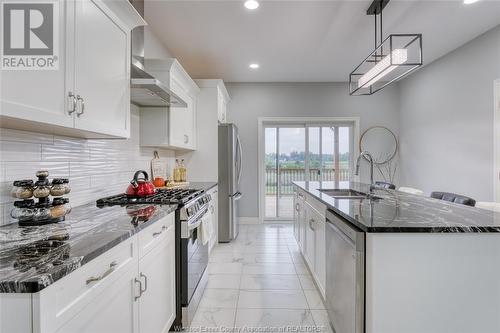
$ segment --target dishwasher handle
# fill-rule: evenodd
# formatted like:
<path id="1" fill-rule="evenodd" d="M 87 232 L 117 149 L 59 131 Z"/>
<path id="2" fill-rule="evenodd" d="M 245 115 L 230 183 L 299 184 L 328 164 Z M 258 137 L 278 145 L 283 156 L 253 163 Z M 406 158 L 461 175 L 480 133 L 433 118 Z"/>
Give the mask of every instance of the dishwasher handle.
<path id="1" fill-rule="evenodd" d="M 365 233 L 361 230 L 343 219 L 334 212 L 330 210 L 327 210 L 326 215 L 326 220 L 333 229 L 352 246 L 358 251 L 364 252 L 365 247 Z"/>

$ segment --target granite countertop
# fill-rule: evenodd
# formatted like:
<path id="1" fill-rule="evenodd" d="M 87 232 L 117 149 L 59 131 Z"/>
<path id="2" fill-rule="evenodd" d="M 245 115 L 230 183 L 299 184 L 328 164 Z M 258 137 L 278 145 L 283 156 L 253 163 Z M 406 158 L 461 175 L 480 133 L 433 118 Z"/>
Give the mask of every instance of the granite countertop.
<path id="1" fill-rule="evenodd" d="M 10 224 L 0 227 L 0 293 L 35 293 L 47 287 L 141 230 L 154 223 L 175 210 L 177 205 L 134 205 L 132 209 L 118 206 L 99 208 L 94 203 L 74 208 L 66 217 L 66 221 L 42 226 L 21 227 L 16 223 Z M 143 209 L 138 214 L 137 209 Z"/>
<path id="2" fill-rule="evenodd" d="M 318 190 L 323 189 L 351 189 L 365 193 L 369 193 L 369 185 L 355 182 L 314 182 L 294 182 L 295 185 L 307 192 L 349 222 L 366 232 L 426 232 L 430 233 L 477 232 L 500 232 L 500 214 L 490 211 L 439 200 L 428 197 L 409 194 L 393 190 L 379 189 L 374 190 L 375 199 L 335 199 Z"/>
<path id="3" fill-rule="evenodd" d="M 218 185 L 218 183 L 216 182 L 190 182 L 188 186 L 187 187 L 191 189 L 196 189 L 203 190 L 207 191 L 214 187 Z"/>

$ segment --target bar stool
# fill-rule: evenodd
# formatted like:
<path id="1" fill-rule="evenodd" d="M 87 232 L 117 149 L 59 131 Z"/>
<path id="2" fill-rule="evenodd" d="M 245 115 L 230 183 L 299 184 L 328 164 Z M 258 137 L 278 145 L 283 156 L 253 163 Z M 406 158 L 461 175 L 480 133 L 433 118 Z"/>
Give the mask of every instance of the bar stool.
<path id="1" fill-rule="evenodd" d="M 422 190 L 414 188 L 408 187 L 400 187 L 399 186 L 398 191 L 407 193 L 417 195 L 422 195 L 425 193 Z"/>
<path id="2" fill-rule="evenodd" d="M 376 187 L 387 189 L 395 190 L 396 188 L 397 187 L 393 184 L 386 182 L 380 181 L 376 181 L 375 184 Z"/>
<path id="3" fill-rule="evenodd" d="M 473 199 L 465 196 L 447 192 L 432 192 L 430 197 L 437 199 L 451 202 L 455 203 L 474 207 L 476 203 L 477 202 Z"/>
<path id="4" fill-rule="evenodd" d="M 496 202 L 477 202 L 475 206 L 475 207 L 484 209 L 496 212 L 500 212 L 500 203 Z"/>

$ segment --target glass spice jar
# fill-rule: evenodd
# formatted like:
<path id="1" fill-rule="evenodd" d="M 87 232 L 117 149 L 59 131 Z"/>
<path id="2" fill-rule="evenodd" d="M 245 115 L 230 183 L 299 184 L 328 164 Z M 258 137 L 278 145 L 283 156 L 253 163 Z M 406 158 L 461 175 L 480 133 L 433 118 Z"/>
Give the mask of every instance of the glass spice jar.
<path id="1" fill-rule="evenodd" d="M 35 214 L 34 202 L 31 198 L 30 200 L 16 201 L 14 203 L 14 207 L 11 211 L 11 217 L 20 221 L 28 221 L 32 220 Z"/>
<path id="2" fill-rule="evenodd" d="M 63 182 L 65 190 L 65 194 L 67 194 L 71 192 L 71 189 L 69 183 L 69 179 L 63 179 Z"/>
<path id="3" fill-rule="evenodd" d="M 42 221 L 51 218 L 50 213 L 50 203 L 37 203 L 35 206 L 33 218 L 34 221 Z"/>
<path id="4" fill-rule="evenodd" d="M 49 196 L 50 192 L 50 188 L 49 183 L 47 179 L 43 180 L 36 181 L 34 185 L 35 187 L 33 191 L 33 194 L 35 198 L 44 198 Z"/>
<path id="5" fill-rule="evenodd" d="M 11 190 L 11 196 L 15 198 L 22 199 L 28 199 L 32 197 L 33 195 L 33 181 L 31 180 L 21 180 L 19 181 L 15 181 L 13 182 L 13 186 Z"/>
<path id="6" fill-rule="evenodd" d="M 41 170 L 36 172 L 36 177 L 40 178 L 38 179 L 47 178 L 49 176 L 49 172 L 46 170 Z"/>
<path id="7" fill-rule="evenodd" d="M 55 198 L 52 203 L 52 207 L 50 209 L 50 217 L 55 219 L 63 217 L 71 211 L 71 208 L 68 203 L 69 203 L 69 199 L 65 198 Z"/>
<path id="8" fill-rule="evenodd" d="M 58 197 L 59 196 L 61 196 L 67 193 L 67 189 L 68 185 L 64 182 L 68 180 L 67 179 L 55 178 L 52 181 L 52 185 L 50 189 L 50 195 Z"/>

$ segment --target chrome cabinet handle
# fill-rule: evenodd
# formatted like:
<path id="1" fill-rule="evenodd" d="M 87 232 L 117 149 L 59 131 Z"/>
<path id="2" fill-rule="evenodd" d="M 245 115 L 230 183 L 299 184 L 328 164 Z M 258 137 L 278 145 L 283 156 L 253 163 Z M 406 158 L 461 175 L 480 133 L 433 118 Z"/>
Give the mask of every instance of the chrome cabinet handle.
<path id="1" fill-rule="evenodd" d="M 109 268 L 109 269 L 104 272 L 104 273 L 97 277 L 92 276 L 86 280 L 86 283 L 87 285 L 93 282 L 95 282 L 99 281 L 103 279 L 112 273 L 115 269 L 117 265 L 118 264 L 114 261 L 110 263 Z"/>
<path id="2" fill-rule="evenodd" d="M 148 288 L 147 284 L 148 286 L 148 279 L 146 275 L 144 275 L 141 271 L 140 275 L 141 281 L 141 295 L 145 292 L 146 292 Z M 142 289 L 142 278 L 144 278 L 144 289 Z"/>
<path id="3" fill-rule="evenodd" d="M 300 206 L 297 202 L 296 207 L 296 211 L 299 212 L 300 210 Z"/>
<path id="4" fill-rule="evenodd" d="M 139 295 L 134 297 L 134 301 L 136 301 L 141 297 L 143 292 L 142 287 L 142 281 L 140 279 L 134 278 L 134 282 L 139 284 Z"/>
<path id="5" fill-rule="evenodd" d="M 80 101 L 80 112 L 77 112 L 77 116 L 79 117 L 83 114 L 85 110 L 85 106 L 84 99 L 79 95 L 76 96 L 77 101 Z"/>
<path id="6" fill-rule="evenodd" d="M 154 237 L 156 237 L 163 233 L 163 231 L 164 231 L 168 228 L 165 226 L 163 226 L 161 230 L 162 231 L 156 232 L 155 232 L 151 235 Z"/>
<path id="7" fill-rule="evenodd" d="M 189 141 L 189 136 L 185 134 L 184 137 L 184 142 L 186 145 Z"/>
<path id="8" fill-rule="evenodd" d="M 313 226 L 311 225 L 316 221 L 314 219 L 310 219 L 309 221 L 309 225 L 310 229 L 314 231 L 315 230 Z"/>
<path id="9" fill-rule="evenodd" d="M 68 91 L 68 114 L 70 115 L 74 113 L 76 111 L 77 101 L 74 94 L 70 91 L 69 93 Z"/>

